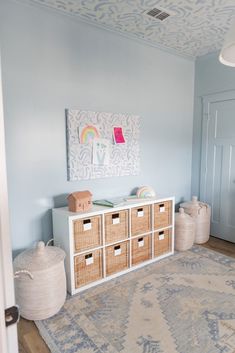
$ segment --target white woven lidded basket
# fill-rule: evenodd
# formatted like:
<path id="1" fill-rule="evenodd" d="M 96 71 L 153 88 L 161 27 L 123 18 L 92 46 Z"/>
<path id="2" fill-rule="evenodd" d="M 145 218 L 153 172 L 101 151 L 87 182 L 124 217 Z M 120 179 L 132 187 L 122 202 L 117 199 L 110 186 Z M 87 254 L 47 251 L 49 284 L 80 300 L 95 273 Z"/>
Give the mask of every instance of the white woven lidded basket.
<path id="1" fill-rule="evenodd" d="M 201 244 L 205 243 L 209 240 L 210 232 L 210 226 L 211 208 L 208 204 L 198 201 L 197 197 L 193 196 L 191 201 L 180 204 L 180 207 L 184 208 L 185 213 L 189 214 L 194 220 L 196 229 L 194 230 L 196 231 L 195 236 L 195 243 L 197 244 Z"/>
<path id="2" fill-rule="evenodd" d="M 50 317 L 56 314 L 64 304 L 66 296 L 66 280 L 64 264 L 65 252 L 60 248 L 52 246 L 45 246 L 44 242 L 39 241 L 35 249 L 26 250 L 17 256 L 14 261 L 15 281 L 16 302 L 19 306 L 21 316 L 29 320 L 42 320 Z"/>
<path id="3" fill-rule="evenodd" d="M 185 213 L 183 208 L 179 208 L 179 213 L 175 213 L 175 249 L 179 251 L 184 251 L 190 249 L 193 245 L 195 238 L 195 223 L 192 217 Z"/>

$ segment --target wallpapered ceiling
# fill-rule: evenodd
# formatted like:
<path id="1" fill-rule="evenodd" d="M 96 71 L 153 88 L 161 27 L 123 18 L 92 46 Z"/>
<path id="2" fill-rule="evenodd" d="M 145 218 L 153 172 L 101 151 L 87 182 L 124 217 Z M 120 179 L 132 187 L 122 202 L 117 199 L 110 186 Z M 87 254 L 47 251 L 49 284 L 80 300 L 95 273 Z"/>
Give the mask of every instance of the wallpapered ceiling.
<path id="1" fill-rule="evenodd" d="M 56 9 L 61 12 L 71 15 L 113 30 L 145 41 L 152 45 L 172 49 L 177 53 L 192 57 L 200 56 L 220 49 L 223 41 L 224 36 L 229 27 L 232 17 L 235 12 L 235 0 L 130 0 L 26 0 L 29 2 Z M 160 7 L 173 14 L 171 17 L 162 22 L 143 14 L 146 10 L 150 10 L 155 7 Z"/>

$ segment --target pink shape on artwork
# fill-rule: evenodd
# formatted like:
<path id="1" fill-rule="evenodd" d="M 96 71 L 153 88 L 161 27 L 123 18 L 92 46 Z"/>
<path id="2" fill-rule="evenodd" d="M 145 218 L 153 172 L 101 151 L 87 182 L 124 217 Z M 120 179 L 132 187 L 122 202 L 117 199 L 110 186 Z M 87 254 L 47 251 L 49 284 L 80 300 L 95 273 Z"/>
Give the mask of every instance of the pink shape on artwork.
<path id="1" fill-rule="evenodd" d="M 122 127 L 114 127 L 113 129 L 114 139 L 116 144 L 123 143 L 125 143 L 125 140 L 123 134 Z"/>

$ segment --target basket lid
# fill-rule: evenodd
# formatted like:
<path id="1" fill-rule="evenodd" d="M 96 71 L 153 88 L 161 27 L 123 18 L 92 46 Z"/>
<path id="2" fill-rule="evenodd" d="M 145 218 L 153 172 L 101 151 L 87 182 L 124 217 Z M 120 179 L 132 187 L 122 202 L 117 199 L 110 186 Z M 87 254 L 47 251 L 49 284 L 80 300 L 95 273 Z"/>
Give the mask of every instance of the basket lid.
<path id="1" fill-rule="evenodd" d="M 57 247 L 53 246 L 45 246 L 44 241 L 39 241 L 35 248 L 24 251 L 20 254 L 14 259 L 14 266 L 16 270 L 26 269 L 30 271 L 40 271 L 48 269 L 56 265 L 60 262 L 64 260 L 65 256 L 65 252 L 61 249 Z"/>
<path id="2" fill-rule="evenodd" d="M 197 196 L 193 196 L 192 199 L 192 201 L 186 202 L 180 204 L 180 207 L 188 210 L 189 211 L 199 211 L 210 208 L 211 207 L 207 204 L 203 202 L 199 201 L 198 200 Z"/>
<path id="3" fill-rule="evenodd" d="M 192 196 L 192 200 L 187 202 L 181 203 L 180 206 L 181 208 L 194 209 L 192 210 L 198 209 L 202 208 L 201 207 L 199 202 L 197 196 Z"/>

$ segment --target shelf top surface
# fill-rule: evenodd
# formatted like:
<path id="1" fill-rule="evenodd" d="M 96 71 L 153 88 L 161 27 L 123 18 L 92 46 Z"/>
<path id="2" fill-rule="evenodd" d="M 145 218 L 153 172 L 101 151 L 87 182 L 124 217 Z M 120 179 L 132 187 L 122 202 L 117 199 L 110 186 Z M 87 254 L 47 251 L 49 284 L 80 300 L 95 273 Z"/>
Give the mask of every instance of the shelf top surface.
<path id="1" fill-rule="evenodd" d="M 64 215 L 65 216 L 75 218 L 94 215 L 100 213 L 112 213 L 118 211 L 135 207 L 155 203 L 167 201 L 174 201 L 174 197 L 172 196 L 170 197 L 158 197 L 145 199 L 143 198 L 138 200 L 134 199 L 130 201 L 124 201 L 121 205 L 113 207 L 109 207 L 101 205 L 95 205 L 93 204 L 91 209 L 87 211 L 81 212 L 72 212 L 68 211 L 68 207 L 53 208 L 53 213 L 59 213 Z"/>

